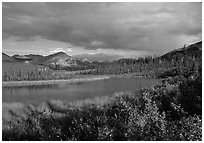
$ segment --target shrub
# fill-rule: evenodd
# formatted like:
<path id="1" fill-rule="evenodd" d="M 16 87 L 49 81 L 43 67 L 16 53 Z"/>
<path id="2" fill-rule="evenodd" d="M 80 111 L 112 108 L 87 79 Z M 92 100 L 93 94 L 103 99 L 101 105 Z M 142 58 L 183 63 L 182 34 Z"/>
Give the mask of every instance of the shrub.
<path id="1" fill-rule="evenodd" d="M 195 80 L 185 80 L 181 83 L 180 83 L 179 87 L 181 94 L 180 98 L 179 99 L 179 103 L 180 103 L 182 108 L 191 115 L 197 114 L 200 115 L 202 114 L 202 81 L 198 78 Z"/>
<path id="2" fill-rule="evenodd" d="M 167 132 L 165 136 L 166 140 L 177 141 L 182 141 L 180 140 L 187 141 L 201 141 L 202 139 L 202 121 L 200 116 L 193 116 L 195 117 L 190 116 L 188 117 L 184 117 L 180 120 L 176 120 L 171 122 L 168 122 L 167 128 Z"/>
<path id="3" fill-rule="evenodd" d="M 163 140 L 163 134 L 165 134 L 165 125 L 166 127 L 165 113 L 161 114 L 159 112 L 157 106 L 150 96 L 149 93 L 143 93 L 143 96 L 139 97 L 141 98 L 140 101 L 143 100 L 144 105 L 145 103 L 144 109 L 135 107 L 130 109 L 128 123 L 128 139 L 131 140 Z"/>
<path id="4" fill-rule="evenodd" d="M 156 102 L 159 109 L 160 113 L 165 112 L 166 114 L 167 120 L 174 120 L 179 119 L 186 115 L 186 114 L 181 107 L 181 106 L 178 99 L 179 99 L 181 95 L 180 94 L 180 90 L 179 90 L 177 85 L 174 84 L 174 85 L 167 83 L 164 84 L 154 88 L 153 91 L 152 90 L 154 96 L 153 97 L 155 101 Z"/>

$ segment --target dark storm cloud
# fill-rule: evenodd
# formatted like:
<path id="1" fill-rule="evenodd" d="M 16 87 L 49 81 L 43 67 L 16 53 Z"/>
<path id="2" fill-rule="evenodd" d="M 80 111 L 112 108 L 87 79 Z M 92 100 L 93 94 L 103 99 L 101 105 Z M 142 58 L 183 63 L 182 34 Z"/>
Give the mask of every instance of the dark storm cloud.
<path id="1" fill-rule="evenodd" d="M 165 49 L 169 49 L 177 44 L 178 40 L 181 36 L 188 37 L 194 37 L 194 39 L 201 39 L 202 24 L 201 13 L 201 3 L 3 3 L 2 22 L 3 30 L 3 38 L 7 38 L 13 36 L 15 36 L 25 40 L 29 40 L 36 36 L 39 36 L 46 39 L 70 43 L 78 46 L 82 46 L 88 49 L 101 49 L 105 48 L 116 49 L 154 50 L 163 51 Z"/>

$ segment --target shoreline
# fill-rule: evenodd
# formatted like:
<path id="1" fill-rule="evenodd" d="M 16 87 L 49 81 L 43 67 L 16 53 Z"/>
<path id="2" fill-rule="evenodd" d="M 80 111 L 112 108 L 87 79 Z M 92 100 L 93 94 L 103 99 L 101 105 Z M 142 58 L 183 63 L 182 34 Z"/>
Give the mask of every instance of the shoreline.
<path id="1" fill-rule="evenodd" d="M 66 79 L 62 79 L 50 80 L 46 80 L 30 81 L 3 81 L 2 83 L 2 87 L 12 87 L 25 86 L 40 85 L 52 85 L 54 84 L 67 83 L 65 84 L 70 83 L 68 84 L 72 83 L 85 82 L 93 81 L 102 80 L 109 79 L 112 77 L 110 76 L 94 76 L 92 77 L 84 78 L 80 78 Z"/>
<path id="2" fill-rule="evenodd" d="M 43 85 L 53 85 L 62 83 L 69 84 L 83 82 L 96 81 L 100 80 L 104 80 L 112 78 L 139 78 L 137 79 L 146 78 L 150 78 L 150 77 L 142 75 L 140 75 L 136 73 L 133 73 L 129 74 L 122 74 L 116 75 L 118 74 L 110 75 L 93 75 L 90 77 L 75 78 L 65 79 L 58 79 L 42 80 L 38 80 L 26 81 L 28 80 L 20 81 L 2 81 L 2 87 L 13 87 L 26 86 Z"/>

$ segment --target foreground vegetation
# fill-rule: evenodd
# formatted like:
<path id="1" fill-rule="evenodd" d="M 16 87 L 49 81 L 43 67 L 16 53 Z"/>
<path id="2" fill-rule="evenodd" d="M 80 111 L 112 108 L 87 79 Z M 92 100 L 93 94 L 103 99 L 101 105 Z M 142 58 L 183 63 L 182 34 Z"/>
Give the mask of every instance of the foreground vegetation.
<path id="1" fill-rule="evenodd" d="M 67 103 L 57 102 L 49 102 L 40 107 L 34 107 L 31 105 L 20 105 L 12 106 L 3 105 L 3 140 L 172 140 L 202 140 L 202 82 L 200 74 L 194 74 L 192 78 L 177 77 L 165 80 L 160 84 L 149 89 L 142 89 L 138 91 L 132 92 L 121 93 L 113 97 L 108 100 L 107 98 L 102 102 L 86 102 L 86 104 L 78 104 L 72 105 Z"/>

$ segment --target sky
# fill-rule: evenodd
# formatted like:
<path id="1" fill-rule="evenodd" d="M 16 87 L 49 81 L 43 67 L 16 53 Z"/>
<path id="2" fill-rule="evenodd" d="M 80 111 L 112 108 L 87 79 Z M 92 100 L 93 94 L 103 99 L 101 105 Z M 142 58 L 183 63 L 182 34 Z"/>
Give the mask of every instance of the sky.
<path id="1" fill-rule="evenodd" d="M 72 56 L 92 57 L 103 56 L 108 60 L 112 60 L 115 58 L 136 58 L 150 55 L 153 56 L 157 55 L 158 56 L 170 51 L 193 43 L 202 40 L 202 2 L 192 3 L 179 2 L 173 3 L 149 3 L 128 2 L 104 3 L 98 2 L 92 3 L 90 2 L 74 3 L 69 2 L 65 3 L 60 2 L 58 3 L 22 3 L 2 2 L 2 51 L 9 55 L 20 54 L 36 54 L 47 55 L 62 51 Z"/>

